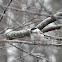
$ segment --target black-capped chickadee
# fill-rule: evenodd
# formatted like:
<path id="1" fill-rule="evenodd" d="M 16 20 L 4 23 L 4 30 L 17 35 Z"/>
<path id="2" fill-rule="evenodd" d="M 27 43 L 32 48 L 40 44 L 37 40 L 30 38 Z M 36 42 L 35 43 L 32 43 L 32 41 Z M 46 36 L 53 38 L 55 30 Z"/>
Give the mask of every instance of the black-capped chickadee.
<path id="1" fill-rule="evenodd" d="M 42 32 L 37 28 L 32 28 L 31 31 L 31 39 L 35 41 L 39 41 L 38 42 L 40 41 L 40 43 L 43 39 L 44 41 L 44 36 Z"/>

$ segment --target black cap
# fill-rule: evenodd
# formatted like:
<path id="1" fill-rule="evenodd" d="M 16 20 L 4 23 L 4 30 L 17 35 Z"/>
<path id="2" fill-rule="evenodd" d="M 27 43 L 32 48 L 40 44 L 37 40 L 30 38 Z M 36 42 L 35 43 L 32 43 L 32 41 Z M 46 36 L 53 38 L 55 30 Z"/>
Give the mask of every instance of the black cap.
<path id="1" fill-rule="evenodd" d="M 34 30 L 38 28 L 33 28 L 30 30 Z"/>

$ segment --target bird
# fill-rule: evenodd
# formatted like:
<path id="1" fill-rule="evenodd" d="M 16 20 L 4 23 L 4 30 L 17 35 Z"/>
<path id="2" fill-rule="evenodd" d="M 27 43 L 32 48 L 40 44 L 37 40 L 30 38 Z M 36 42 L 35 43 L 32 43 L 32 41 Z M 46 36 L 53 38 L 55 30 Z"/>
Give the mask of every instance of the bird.
<path id="1" fill-rule="evenodd" d="M 38 43 L 42 41 L 43 39 L 44 41 L 44 36 L 43 32 L 42 32 L 37 28 L 32 28 L 31 31 L 31 40 L 33 40 L 37 42 Z"/>

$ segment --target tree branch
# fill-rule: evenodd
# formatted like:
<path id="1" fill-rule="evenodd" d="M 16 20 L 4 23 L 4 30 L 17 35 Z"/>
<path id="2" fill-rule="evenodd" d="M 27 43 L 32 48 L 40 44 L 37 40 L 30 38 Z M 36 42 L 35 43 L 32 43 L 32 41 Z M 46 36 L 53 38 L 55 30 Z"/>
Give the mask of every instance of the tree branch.
<path id="1" fill-rule="evenodd" d="M 3 5 L 0 5 L 0 7 L 7 9 L 11 9 L 19 12 L 24 12 L 30 14 L 41 16 L 51 17 L 49 16 L 51 15 L 41 14 L 31 11 L 28 10 L 24 11 L 18 8 L 11 7 L 7 7 Z M 3 12 L 3 14 L 4 14 L 4 13 Z"/>
<path id="2" fill-rule="evenodd" d="M 12 39 L 18 38 L 22 38 L 26 36 L 30 36 L 30 32 L 31 32 L 29 28 L 28 30 L 24 30 L 16 31 L 11 31 L 5 34 L 5 36 L 6 38 L 11 40 Z"/>
<path id="3" fill-rule="evenodd" d="M 34 43 L 34 40 L 32 43 L 29 39 L 29 41 L 20 40 L 22 41 L 18 40 L 0 40 L 0 43 L 6 42 L 9 43 L 22 43 L 30 45 L 34 45 L 47 46 L 52 46 L 61 47 L 62 45 L 62 44 L 57 44 L 45 43 L 44 44 L 40 43 Z M 44 40 L 42 41 L 46 41 L 46 42 L 50 40 Z"/>
<path id="4" fill-rule="evenodd" d="M 39 59 L 44 59 L 44 57 L 40 57 L 28 52 L 25 50 L 16 46 L 12 44 L 7 42 L 9 44 L 23 52 L 27 53 L 27 54 Z M 49 60 L 45 58 L 46 62 L 51 62 Z"/>
<path id="5" fill-rule="evenodd" d="M 10 1 L 7 5 L 6 7 L 9 7 L 12 2 L 12 0 L 10 0 Z M 3 12 L 3 14 L 5 14 L 7 10 L 6 8 Z M 3 18 L 3 16 L 0 17 L 0 23 Z"/>
<path id="6" fill-rule="evenodd" d="M 41 22 L 41 23 L 36 26 L 38 28 L 41 30 L 46 26 L 51 23 L 57 21 L 57 17 L 55 16 L 62 16 L 62 12 L 58 12 L 58 13 L 51 17 L 49 17 Z"/>
<path id="7" fill-rule="evenodd" d="M 59 25 L 55 25 L 50 27 L 47 27 L 42 29 L 42 32 L 47 32 L 58 29 L 62 28 L 62 25 L 60 23 Z"/>
<path id="8" fill-rule="evenodd" d="M 30 29 L 28 29 L 26 30 L 14 31 L 8 32 L 10 33 L 5 34 L 8 40 L 9 39 L 13 39 L 18 38 L 22 38 L 26 36 L 30 36 L 30 31 L 31 33 Z M 58 13 L 54 15 L 54 17 L 49 17 L 41 22 L 41 23 L 36 26 L 38 28 L 41 30 L 50 23 L 51 23 L 57 20 L 55 17 L 57 16 L 62 16 L 62 12 L 58 12 Z M 60 38 L 59 37 L 59 39 L 60 39 Z"/>

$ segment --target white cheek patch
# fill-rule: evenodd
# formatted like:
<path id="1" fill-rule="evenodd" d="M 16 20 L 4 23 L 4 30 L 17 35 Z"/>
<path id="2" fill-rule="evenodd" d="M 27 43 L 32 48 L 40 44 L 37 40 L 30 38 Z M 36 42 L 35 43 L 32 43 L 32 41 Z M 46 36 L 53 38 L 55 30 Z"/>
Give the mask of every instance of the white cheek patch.
<path id="1" fill-rule="evenodd" d="M 35 33 L 36 32 L 40 32 L 40 30 L 38 29 L 34 29 L 36 30 L 31 31 Z"/>

